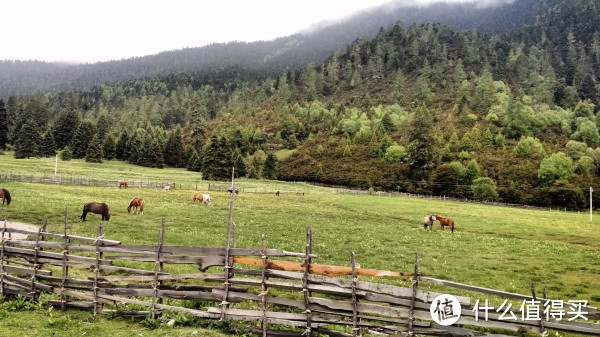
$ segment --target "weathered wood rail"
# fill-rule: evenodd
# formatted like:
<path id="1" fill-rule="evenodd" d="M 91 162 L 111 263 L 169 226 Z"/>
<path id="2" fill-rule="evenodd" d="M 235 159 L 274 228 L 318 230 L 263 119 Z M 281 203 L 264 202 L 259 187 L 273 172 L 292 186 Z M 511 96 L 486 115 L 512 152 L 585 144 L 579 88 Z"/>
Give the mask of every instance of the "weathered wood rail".
<path id="1" fill-rule="evenodd" d="M 171 189 L 175 189 L 177 186 L 176 182 L 144 180 L 135 180 L 127 179 L 119 180 L 99 179 L 77 176 L 65 176 L 31 175 L 7 173 L 0 172 L 0 181 L 11 181 L 29 183 L 63 185 L 90 186 L 99 187 L 117 187 L 121 181 L 127 182 L 129 188 L 150 188 L 161 189 L 169 185 Z"/>
<path id="2" fill-rule="evenodd" d="M 3 227 L 0 240 L 0 295 L 19 295 L 35 300 L 41 292 L 55 294 L 48 304 L 61 308 L 74 308 L 90 310 L 97 314 L 107 314 L 131 317 L 155 317 L 168 312 L 180 312 L 208 319 L 258 322 L 261 326 L 252 331 L 261 336 L 305 336 L 319 333 L 334 336 L 357 336 L 366 331 L 382 334 L 403 335 L 485 336 L 489 334 L 467 328 L 471 326 L 501 329 L 514 332 L 542 332 L 546 329 L 600 336 L 600 324 L 549 320 L 539 321 L 505 321 L 495 312 L 489 314 L 489 320 L 476 319 L 471 298 L 455 295 L 463 307 L 459 325 L 447 327 L 432 323 L 429 310 L 432 302 L 440 293 L 422 289 L 422 284 L 427 283 L 450 289 L 455 288 L 505 299 L 532 300 L 536 295 L 518 294 L 428 277 L 419 273 L 417 256 L 413 272 L 395 272 L 358 268 L 353 253 L 347 266 L 333 266 L 314 263 L 318 256 L 312 252 L 312 233 L 308 231 L 305 252 L 294 252 L 267 248 L 264 237 L 260 249 L 236 248 L 233 237 L 235 223 L 230 220 L 230 239 L 226 247 L 193 247 L 168 245 L 164 224 L 158 232 L 157 244 L 146 245 L 124 245 L 120 241 L 104 238 L 100 227 L 96 238 L 67 234 L 67 217 L 63 234 L 47 232 L 41 228 L 36 232 Z M 361 280 L 361 275 L 399 277 L 412 281 L 412 286 L 408 287 Z M 214 304 L 205 310 L 197 310 L 174 304 L 162 304 L 161 299 L 207 301 Z M 162 264 L 187 265 L 186 273 L 170 273 Z M 87 278 L 77 279 L 68 275 L 71 268 L 87 270 Z M 7 240 L 10 232 L 30 235 L 28 240 Z M 590 318 L 599 319 L 596 307 L 583 307 Z M 273 331 L 272 326 L 289 326 L 290 331 Z M 129 310 L 128 304 L 143 306 L 147 310 Z M 237 303 L 245 302 L 242 309 Z M 518 316 L 522 314 L 518 311 L 513 311 Z"/>

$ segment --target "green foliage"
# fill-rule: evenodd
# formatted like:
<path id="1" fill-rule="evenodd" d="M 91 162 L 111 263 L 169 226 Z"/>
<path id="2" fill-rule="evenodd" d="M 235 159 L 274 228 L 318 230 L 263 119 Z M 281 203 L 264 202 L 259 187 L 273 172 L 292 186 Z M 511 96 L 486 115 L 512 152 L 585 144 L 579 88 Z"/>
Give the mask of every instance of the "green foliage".
<path id="1" fill-rule="evenodd" d="M 529 137 L 521 137 L 521 138 L 515 147 L 513 151 L 517 157 L 537 159 L 541 159 L 547 156 L 546 152 L 543 147 L 542 143 L 536 138 L 527 136 Z"/>
<path id="2" fill-rule="evenodd" d="M 76 102 L 71 102 L 71 104 L 64 110 L 60 113 L 57 119 L 54 124 L 53 129 L 57 149 L 61 149 L 66 146 L 71 145 L 74 137 L 79 127 L 80 121 L 79 112 L 77 111 L 77 107 Z M 74 101 L 75 97 L 73 93 L 70 99 Z"/>
<path id="3" fill-rule="evenodd" d="M 573 139 L 580 140 L 590 145 L 594 145 L 600 143 L 600 134 L 597 127 L 595 122 L 587 118 L 579 118 L 577 122 L 577 129 L 575 133 L 570 137 Z"/>
<path id="4" fill-rule="evenodd" d="M 53 135 L 51 131 L 52 130 L 47 130 L 42 139 L 40 146 L 40 155 L 44 157 L 54 157 L 56 154 L 56 148 Z"/>
<path id="5" fill-rule="evenodd" d="M 409 136 L 409 145 L 407 151 L 409 164 L 412 172 L 415 178 L 420 179 L 427 177 L 434 165 L 435 161 L 435 152 L 430 137 L 431 130 L 433 129 L 433 117 L 431 112 L 422 104 L 415 112 L 413 121 L 412 121 L 408 136 Z"/>
<path id="6" fill-rule="evenodd" d="M 103 152 L 101 143 L 99 138 L 97 134 L 95 134 L 89 143 L 87 150 L 86 149 L 85 160 L 86 162 L 101 163 L 104 155 Z"/>
<path id="7" fill-rule="evenodd" d="M 39 130 L 37 124 L 31 118 L 21 126 L 17 134 L 17 138 L 15 146 L 15 151 L 14 155 L 16 159 L 23 158 L 27 158 L 34 157 L 38 155 L 38 150 L 40 143 Z"/>
<path id="8" fill-rule="evenodd" d="M 165 147 L 164 158 L 165 163 L 169 166 L 176 167 L 184 167 L 186 164 L 186 158 L 185 151 L 180 127 L 176 129 L 170 133 Z M 198 167 L 194 165 L 193 167 Z"/>
<path id="9" fill-rule="evenodd" d="M 116 145 L 115 151 L 115 155 L 116 159 L 123 160 L 127 160 L 129 157 L 129 137 L 126 131 L 123 131 L 120 135 Z"/>
<path id="10" fill-rule="evenodd" d="M 396 162 L 400 162 L 406 158 L 406 150 L 403 146 L 396 144 L 389 146 L 386 150 L 384 155 L 384 159 L 388 162 L 392 163 Z"/>
<path id="11" fill-rule="evenodd" d="M 464 177 L 466 182 L 470 184 L 471 183 L 481 176 L 480 169 L 478 164 L 476 160 L 472 159 L 467 164 L 465 170 Z"/>
<path id="12" fill-rule="evenodd" d="M 266 158 L 263 167 L 263 177 L 266 179 L 277 179 L 277 160 L 273 153 L 269 153 Z"/>
<path id="13" fill-rule="evenodd" d="M 235 166 L 235 173 L 236 177 L 244 177 L 247 175 L 246 168 L 242 154 L 239 148 L 237 148 L 233 151 L 232 156 L 232 163 L 234 168 Z"/>
<path id="14" fill-rule="evenodd" d="M 551 155 L 550 157 L 543 159 L 538 170 L 538 177 L 543 183 L 547 184 L 551 184 L 558 180 L 567 180 L 573 178 L 575 175 L 575 169 L 573 164 L 573 160 L 562 152 L 558 152 Z"/>
<path id="15" fill-rule="evenodd" d="M 116 155 L 116 145 L 115 140 L 113 136 L 109 134 L 105 138 L 103 145 L 103 150 L 104 158 L 108 159 L 109 160 L 115 159 Z"/>
<path id="16" fill-rule="evenodd" d="M 565 150 L 567 155 L 568 155 L 575 160 L 578 160 L 581 156 L 585 155 L 588 147 L 585 143 L 578 142 L 576 141 L 571 140 L 567 142 Z"/>
<path id="17" fill-rule="evenodd" d="M 203 179 L 212 180 L 227 180 L 231 179 L 231 169 L 233 165 L 231 161 L 231 155 L 229 147 L 225 138 L 218 138 L 213 136 L 205 148 L 202 157 L 202 167 Z"/>
<path id="18" fill-rule="evenodd" d="M 499 197 L 497 190 L 496 183 L 493 179 L 486 177 L 482 177 L 480 178 L 474 179 L 472 184 L 471 189 L 473 193 L 473 197 L 478 200 L 483 200 L 490 201 L 495 200 Z"/>
<path id="19" fill-rule="evenodd" d="M 591 173 L 594 169 L 594 159 L 588 156 L 585 155 L 580 157 L 576 164 L 576 171 L 581 174 L 587 174 Z"/>
<path id="20" fill-rule="evenodd" d="M 192 154 L 189 156 L 188 161 L 186 166 L 188 170 L 196 172 L 200 172 L 202 167 L 202 161 L 197 151 L 192 149 Z"/>
<path id="21" fill-rule="evenodd" d="M 0 150 L 5 149 L 5 146 L 8 142 L 8 130 L 9 132 L 8 116 L 7 111 L 5 107 L 4 101 L 0 98 Z"/>
<path id="22" fill-rule="evenodd" d="M 83 121 L 79 126 L 73 137 L 71 147 L 73 148 L 73 152 L 74 158 L 84 158 L 90 142 L 95 134 L 94 126 L 91 122 L 87 121 Z"/>
<path id="23" fill-rule="evenodd" d="M 61 160 L 66 161 L 70 161 L 72 158 L 73 160 L 73 152 L 70 146 L 66 146 L 60 153 L 60 156 Z"/>

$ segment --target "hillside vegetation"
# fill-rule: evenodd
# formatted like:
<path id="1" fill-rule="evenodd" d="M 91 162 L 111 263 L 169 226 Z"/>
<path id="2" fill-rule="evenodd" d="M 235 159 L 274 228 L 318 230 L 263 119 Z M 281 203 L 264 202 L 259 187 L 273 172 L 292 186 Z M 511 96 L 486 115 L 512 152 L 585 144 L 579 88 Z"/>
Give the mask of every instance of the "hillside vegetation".
<path id="1" fill-rule="evenodd" d="M 202 172 L 204 179 L 228 179 L 232 165 L 242 177 L 310 181 L 367 188 L 404 191 L 542 205 L 555 205 L 575 209 L 585 207 L 588 187 L 599 188 L 598 169 L 600 162 L 600 118 L 597 113 L 600 100 L 600 9 L 596 0 L 562 1 L 535 0 L 536 18 L 502 35 L 489 36 L 473 31 L 462 32 L 440 24 L 397 24 L 380 30 L 374 38 L 357 39 L 343 52 L 333 53 L 327 60 L 260 80 L 250 80 L 234 70 L 210 72 L 198 77 L 191 73 L 150 77 L 73 92 L 10 97 L 5 104 L 5 114 L 0 113 L 0 126 L 6 131 L 0 143 L 11 143 L 16 157 L 53 156 L 56 149 L 64 149 L 63 157 L 85 158 L 93 162 L 114 158 L 149 167 L 174 166 Z M 276 153 L 288 155 L 278 161 Z"/>

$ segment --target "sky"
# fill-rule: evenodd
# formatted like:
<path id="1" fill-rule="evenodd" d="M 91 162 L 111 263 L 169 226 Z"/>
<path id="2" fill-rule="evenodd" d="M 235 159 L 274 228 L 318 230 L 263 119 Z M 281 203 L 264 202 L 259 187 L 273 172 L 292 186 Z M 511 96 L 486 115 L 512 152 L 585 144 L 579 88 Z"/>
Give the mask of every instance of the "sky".
<path id="1" fill-rule="evenodd" d="M 0 60 L 34 60 L 72 62 L 96 62 L 155 54 L 162 51 L 201 46 L 216 42 L 268 40 L 306 30 L 324 22 L 334 22 L 347 17 L 356 12 L 389 3 L 391 0 L 305 0 L 301 1 L 281 0 L 221 0 L 217 1 L 197 0 L 171 0 L 167 1 L 147 0 L 10 0 L 2 3 L 2 17 L 0 21 Z M 451 2 L 474 2 L 507 1 L 502 0 L 444 0 Z M 426 4 L 435 0 L 401 0 L 421 4 Z"/>

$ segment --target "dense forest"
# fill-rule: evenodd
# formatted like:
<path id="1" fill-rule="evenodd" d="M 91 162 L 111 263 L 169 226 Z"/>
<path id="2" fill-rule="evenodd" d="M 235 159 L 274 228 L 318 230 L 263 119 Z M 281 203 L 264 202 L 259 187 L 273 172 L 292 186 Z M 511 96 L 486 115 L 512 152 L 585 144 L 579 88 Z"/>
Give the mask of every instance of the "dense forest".
<path id="1" fill-rule="evenodd" d="M 419 7 L 404 0 L 398 0 L 387 5 L 356 14 L 342 21 L 270 41 L 216 43 L 202 47 L 163 52 L 155 55 L 89 64 L 65 64 L 36 61 L 0 61 L 0 97 L 6 100 L 9 95 L 31 94 L 37 91 L 54 92 L 85 89 L 96 85 L 113 83 L 151 76 L 212 72 L 233 67 L 245 70 L 246 79 L 263 79 L 268 76 L 275 76 L 285 70 L 297 70 L 312 62 L 320 62 L 336 51 L 342 51 L 357 37 L 374 38 L 381 27 L 387 27 L 400 20 L 406 24 L 414 22 L 440 22 L 461 30 L 473 29 L 490 34 L 503 32 L 530 19 L 537 13 L 542 13 L 545 7 L 537 5 L 537 0 L 494 0 L 480 5 L 473 3 L 448 3 L 442 2 L 425 7 Z"/>
<path id="2" fill-rule="evenodd" d="M 600 4 L 594 0 L 555 1 L 531 0 L 540 13 L 525 24 L 497 36 L 474 31 L 460 31 L 442 24 L 407 24 L 400 22 L 381 30 L 372 38 L 356 38 L 344 51 L 333 53 L 324 61 L 311 63 L 303 68 L 285 70 L 275 76 L 240 67 L 223 67 L 215 70 L 153 76 L 111 84 L 101 84 L 84 90 L 9 97 L 0 103 L 0 142 L 15 150 L 15 157 L 50 156 L 59 151 L 63 159 L 82 158 L 93 162 L 116 158 L 140 165 L 159 167 L 167 165 L 200 171 L 205 179 L 227 179 L 227 168 L 233 165 L 241 176 L 299 180 L 382 190 L 394 190 L 540 205 L 555 205 L 572 208 L 584 207 L 586 200 L 582 188 L 600 188 L 600 114 Z"/>

